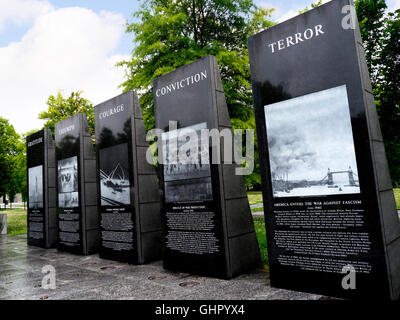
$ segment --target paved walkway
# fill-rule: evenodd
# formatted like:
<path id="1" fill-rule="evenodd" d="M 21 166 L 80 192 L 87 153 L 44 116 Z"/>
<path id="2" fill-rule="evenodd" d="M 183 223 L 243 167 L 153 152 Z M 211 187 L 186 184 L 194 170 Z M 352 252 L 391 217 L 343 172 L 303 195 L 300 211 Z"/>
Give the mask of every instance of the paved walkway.
<path id="1" fill-rule="evenodd" d="M 274 300 L 288 299 L 305 300 L 320 300 L 321 296 L 271 288 L 269 284 L 269 272 L 259 271 L 238 277 L 229 281 L 192 275 L 184 273 L 169 272 L 164 270 L 160 261 L 145 265 L 137 266 L 100 259 L 98 255 L 82 256 L 59 252 L 55 249 L 48 250 L 27 246 L 25 236 L 9 237 L 0 235 L 0 300 L 13 299 L 67 299 L 71 300 L 138 299 L 166 300 L 175 299 L 204 300 L 214 299 L 241 300 L 251 299 Z M 42 289 L 41 284 L 43 276 L 41 272 L 44 265 L 53 265 L 56 270 L 56 290 Z"/>

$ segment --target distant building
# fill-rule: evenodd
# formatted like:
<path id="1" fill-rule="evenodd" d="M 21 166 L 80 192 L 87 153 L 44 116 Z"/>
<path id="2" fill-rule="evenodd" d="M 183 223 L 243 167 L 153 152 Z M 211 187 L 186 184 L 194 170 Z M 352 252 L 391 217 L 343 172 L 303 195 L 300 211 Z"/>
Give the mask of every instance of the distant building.
<path id="1" fill-rule="evenodd" d="M 19 193 L 15 195 L 13 203 L 20 203 L 24 202 L 22 200 L 22 194 Z M 4 203 L 4 199 L 5 201 L 6 199 L 9 204 L 10 200 L 9 197 L 10 196 L 6 195 L 5 200 L 4 197 L 2 202 Z"/>

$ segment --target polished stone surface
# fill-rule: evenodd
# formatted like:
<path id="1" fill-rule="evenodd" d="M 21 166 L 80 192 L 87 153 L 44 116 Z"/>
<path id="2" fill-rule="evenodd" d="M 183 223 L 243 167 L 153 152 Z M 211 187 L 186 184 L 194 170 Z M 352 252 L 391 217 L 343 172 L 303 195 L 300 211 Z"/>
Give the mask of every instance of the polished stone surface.
<path id="1" fill-rule="evenodd" d="M 57 180 L 59 184 L 58 193 L 63 194 L 62 183 L 62 178 L 61 167 L 64 166 L 61 161 L 68 161 L 69 158 L 77 157 L 75 170 L 77 181 L 74 180 L 74 185 L 73 189 L 76 193 L 77 199 L 77 206 L 75 207 L 63 207 L 62 200 L 57 206 L 58 232 L 60 240 L 57 245 L 58 249 L 67 252 L 85 255 L 98 252 L 99 240 L 99 220 L 97 206 L 96 157 L 86 116 L 82 113 L 78 113 L 55 124 L 55 139 L 57 166 Z M 79 228 L 69 229 L 71 224 L 79 225 Z M 65 203 L 66 206 L 71 204 Z"/>
<path id="2" fill-rule="evenodd" d="M 98 255 L 81 256 L 63 252 L 59 252 L 55 249 L 44 249 L 27 246 L 25 236 L 0 236 L 0 300 L 118 300 L 211 300 L 215 299 L 232 300 L 317 300 L 322 296 L 271 288 L 269 284 L 269 273 L 261 270 L 250 274 L 245 274 L 231 280 L 223 280 L 164 270 L 160 261 L 145 265 L 133 265 L 100 259 Z M 50 264 L 56 269 L 56 290 L 42 288 L 42 267 Z"/>
<path id="3" fill-rule="evenodd" d="M 243 177 L 235 174 L 236 166 L 225 159 L 224 145 L 217 148 L 211 148 L 210 159 L 214 157 L 217 150 L 221 155 L 221 163 L 212 166 L 212 170 L 201 172 L 201 179 L 194 172 L 180 176 L 179 170 L 172 174 L 164 174 L 165 166 L 160 166 L 161 217 L 161 225 L 163 230 L 164 256 L 164 268 L 174 271 L 188 272 L 228 279 L 257 268 L 261 263 L 260 255 Z M 181 67 L 154 80 L 153 84 L 155 123 L 157 129 L 172 130 L 169 126 L 170 121 L 176 121 L 178 129 L 196 125 L 221 131 L 232 130 L 228 110 L 216 57 L 207 56 Z M 167 186 L 170 182 L 185 179 L 188 184 L 184 189 L 173 189 Z M 206 233 L 194 232 L 198 228 L 191 225 L 198 221 L 203 216 Z M 212 192 L 197 198 L 192 190 L 200 190 L 207 185 Z M 201 254 L 200 246 L 207 249 L 208 253 Z M 187 240 L 182 247 L 181 237 L 185 237 Z M 183 199 L 186 204 L 184 208 L 180 203 Z M 178 245 L 172 244 L 171 240 L 177 240 Z M 211 179 L 211 188 L 207 181 L 203 179 Z M 190 205 L 190 214 L 185 208 Z M 197 180 L 189 180 L 190 176 Z M 200 213 L 208 212 L 206 216 Z M 174 218 L 168 218 L 172 214 Z"/>
<path id="4" fill-rule="evenodd" d="M 267 232 L 271 268 L 270 272 L 271 282 L 274 286 L 294 290 L 311 290 L 316 293 L 332 295 L 343 298 L 360 299 L 378 296 L 382 299 L 398 299 L 400 292 L 400 224 L 397 217 L 389 171 L 375 106 L 359 27 L 345 28 L 343 24 L 343 8 L 353 4 L 351 0 L 332 0 L 321 6 L 265 30 L 249 38 L 248 42 L 260 165 Z M 348 216 L 343 220 L 345 224 L 338 226 L 329 222 L 323 227 L 325 218 L 316 217 L 312 224 L 300 222 L 293 232 L 292 223 L 278 222 L 279 208 L 285 207 L 285 221 L 297 218 L 302 209 L 296 208 L 295 202 L 302 203 L 305 199 L 297 194 L 276 194 L 272 193 L 276 162 L 275 151 L 284 146 L 294 150 L 293 142 L 278 142 L 275 138 L 284 136 L 284 131 L 294 135 L 297 143 L 310 152 L 312 148 L 327 147 L 323 152 L 315 151 L 319 160 L 308 165 L 304 157 L 292 154 L 293 160 L 283 159 L 292 169 L 283 169 L 288 176 L 298 175 L 301 170 L 291 166 L 302 158 L 301 168 L 312 168 L 303 178 L 307 180 L 319 170 L 316 163 L 324 157 L 328 159 L 321 169 L 322 176 L 327 167 L 342 166 L 346 168 L 346 164 L 339 165 L 338 157 L 357 160 L 351 166 L 357 172 L 360 188 L 360 194 L 347 195 L 340 193 L 334 196 L 328 192 L 308 194 L 303 193 L 311 203 L 354 200 L 363 223 L 353 229 L 348 222 Z M 348 142 L 354 152 L 347 155 L 343 152 L 333 152 L 331 148 L 337 142 L 345 150 L 344 134 L 337 134 L 339 126 L 333 125 L 333 121 L 340 114 L 332 109 L 332 104 L 322 102 L 318 112 L 312 111 L 310 105 L 301 111 L 299 101 L 312 94 L 316 96 L 322 92 L 340 87 L 343 91 L 343 108 L 351 117 L 337 121 L 349 128 Z M 332 242 L 329 250 L 319 253 L 314 250 L 313 260 L 311 268 L 304 262 L 308 260 L 307 249 L 296 239 L 291 241 L 289 237 L 303 230 L 311 231 L 313 236 L 304 241 L 306 245 L 323 241 L 334 235 L 341 242 L 347 235 L 368 234 L 368 249 L 360 253 L 340 252 L 344 247 Z M 371 272 L 358 272 L 356 290 L 344 290 L 340 284 L 344 277 L 339 272 L 327 272 L 326 266 L 336 265 L 339 270 L 350 261 L 353 265 L 358 261 L 369 264 Z M 273 116 L 273 112 L 278 109 L 283 112 L 290 109 L 285 116 L 290 117 L 286 125 Z M 320 137 L 320 145 L 315 138 L 309 143 L 303 140 L 302 130 L 314 131 L 315 137 Z M 349 202 L 337 202 L 336 214 L 353 209 Z M 311 126 L 302 121 L 308 116 L 312 116 Z M 282 259 L 281 254 L 292 257 L 289 262 Z M 279 121 L 279 128 L 275 137 L 274 127 Z M 326 119 L 321 115 L 325 112 L 332 112 Z M 328 133 L 331 125 L 332 135 L 322 136 Z M 286 244 L 280 241 L 284 233 Z M 330 210 L 322 205 L 322 210 Z"/>

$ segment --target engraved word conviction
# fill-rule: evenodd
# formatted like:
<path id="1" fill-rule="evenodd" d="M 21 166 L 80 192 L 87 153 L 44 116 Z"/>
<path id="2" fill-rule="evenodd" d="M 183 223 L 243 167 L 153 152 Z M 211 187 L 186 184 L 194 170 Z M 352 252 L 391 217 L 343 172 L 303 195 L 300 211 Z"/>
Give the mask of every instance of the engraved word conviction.
<path id="1" fill-rule="evenodd" d="M 28 142 L 28 147 L 30 147 L 43 142 L 42 137 L 39 138 L 34 140 L 30 142 Z"/>
<path id="2" fill-rule="evenodd" d="M 323 26 L 322 25 L 318 25 L 313 28 L 314 29 L 310 28 L 306 29 L 303 33 L 297 33 L 292 36 L 287 37 L 276 42 L 267 45 L 271 48 L 272 53 L 275 53 L 277 48 L 279 52 L 280 51 L 291 46 L 297 45 L 299 43 L 304 41 L 309 40 L 314 37 L 318 37 L 319 35 L 324 34 L 324 31 L 322 30 Z"/>
<path id="3" fill-rule="evenodd" d="M 120 112 L 123 112 L 124 110 L 124 104 L 122 104 L 115 107 L 100 113 L 99 116 L 99 118 L 100 120 L 108 117 Z"/>
<path id="4" fill-rule="evenodd" d="M 73 125 L 66 127 L 59 130 L 59 135 L 62 135 L 69 132 L 74 130 L 75 128 L 75 126 Z"/>
<path id="5" fill-rule="evenodd" d="M 204 71 L 188 77 L 176 82 L 163 87 L 156 90 L 156 96 L 158 97 L 166 95 L 172 92 L 194 84 L 207 78 L 207 72 L 205 69 Z"/>

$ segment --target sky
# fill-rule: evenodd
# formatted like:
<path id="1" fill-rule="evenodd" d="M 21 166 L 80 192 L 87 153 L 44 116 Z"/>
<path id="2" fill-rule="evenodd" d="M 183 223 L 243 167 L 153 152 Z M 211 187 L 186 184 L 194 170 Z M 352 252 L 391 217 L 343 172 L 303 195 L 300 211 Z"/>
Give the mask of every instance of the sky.
<path id="1" fill-rule="evenodd" d="M 119 86 L 124 80 L 125 73 L 123 69 L 115 67 L 116 62 L 129 58 L 133 45 L 132 36 L 125 34 L 125 22 L 131 19 L 132 14 L 141 4 L 135 0 L 0 0 L 0 116 L 9 120 L 19 134 L 42 127 L 43 121 L 38 119 L 38 114 L 46 109 L 46 102 L 49 95 L 62 91 L 65 97 L 73 91 L 83 90 L 83 96 L 96 105 L 123 92 Z M 272 16 L 275 21 L 281 22 L 296 15 L 298 11 L 310 5 L 311 0 L 255 0 L 261 7 L 277 9 Z M 390 9 L 400 8 L 400 0 L 386 0 Z"/>

